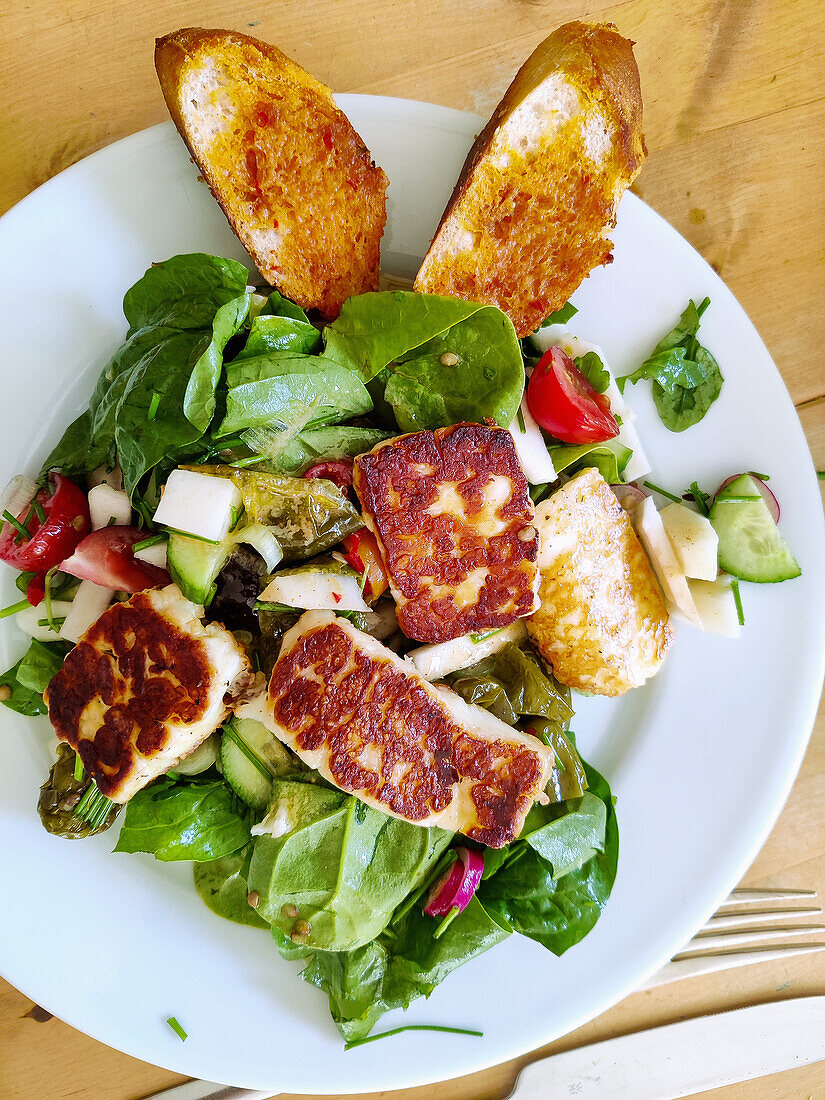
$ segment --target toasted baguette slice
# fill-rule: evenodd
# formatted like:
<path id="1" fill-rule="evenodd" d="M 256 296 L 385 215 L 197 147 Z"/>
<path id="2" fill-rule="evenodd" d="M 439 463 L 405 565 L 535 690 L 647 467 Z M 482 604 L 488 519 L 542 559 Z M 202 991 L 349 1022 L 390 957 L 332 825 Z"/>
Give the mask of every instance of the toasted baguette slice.
<path id="1" fill-rule="evenodd" d="M 232 31 L 191 28 L 177 31 L 156 41 L 155 62 L 161 87 L 174 122 L 231 225 L 267 281 L 303 307 L 318 309 L 325 318 L 335 318 L 345 298 L 378 287 L 379 246 L 386 219 L 386 175 L 373 162 L 363 141 L 334 102 L 331 91 L 273 46 Z"/>
<path id="2" fill-rule="evenodd" d="M 415 282 L 415 289 L 496 305 L 509 315 L 520 337 L 535 331 L 548 314 L 561 307 L 594 267 L 611 261 L 609 231 L 615 224 L 618 201 L 637 174 L 646 154 L 641 128 L 642 106 L 638 71 L 630 43 L 611 24 L 595 25 L 574 22 L 564 25 L 542 42 L 522 67 L 492 117 L 474 143 Z"/>

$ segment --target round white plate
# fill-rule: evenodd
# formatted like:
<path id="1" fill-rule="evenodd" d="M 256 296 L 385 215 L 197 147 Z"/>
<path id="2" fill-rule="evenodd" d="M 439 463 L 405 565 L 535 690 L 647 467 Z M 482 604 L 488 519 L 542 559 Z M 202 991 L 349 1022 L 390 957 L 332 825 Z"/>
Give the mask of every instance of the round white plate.
<path id="1" fill-rule="evenodd" d="M 0 713 L 0 825 L 4 879 L 0 895 L 0 970 L 9 981 L 69 1024 L 127 1053 L 189 1075 L 274 1091 L 336 1093 L 398 1088 L 469 1073 L 538 1046 L 594 1017 L 634 988 L 683 944 L 741 876 L 763 842 L 790 789 L 809 735 L 819 694 L 825 645 L 825 544 L 818 488 L 804 438 L 788 394 L 759 336 L 723 283 L 676 232 L 632 195 L 625 197 L 615 236 L 615 262 L 591 275 L 576 294 L 573 330 L 603 345 L 616 374 L 631 370 L 677 319 L 688 298 L 712 297 L 700 333 L 727 377 L 723 393 L 701 424 L 677 435 L 660 425 L 643 385 L 628 390 L 658 483 L 679 491 L 695 478 L 708 489 L 742 468 L 769 472 L 782 506 L 782 528 L 802 567 L 802 578 L 776 586 L 742 585 L 747 624 L 738 643 L 682 628 L 663 670 L 648 686 L 619 701 L 578 698 L 574 726 L 583 752 L 608 776 L 617 797 L 621 840 L 619 875 L 611 901 L 593 933 L 560 960 L 518 935 L 452 975 L 428 1000 L 381 1020 L 378 1030 L 408 1021 L 482 1028 L 484 1039 L 419 1031 L 345 1053 L 322 993 L 298 980 L 298 966 L 282 962 L 266 933 L 226 923 L 205 908 L 192 887 L 190 866 L 157 863 L 150 856 L 112 855 L 113 832 L 75 844 L 46 834 L 34 806 L 50 762 L 49 722 Z M 0 433 L 0 479 L 36 470 L 64 426 L 84 408 L 97 374 L 124 336 L 121 296 L 152 262 L 191 250 L 245 258 L 170 123 L 132 136 L 82 161 L 33 193 L 0 221 L 0 330 L 3 347 L 3 429 Z M 383 265 L 393 272 L 412 275 L 427 245 L 480 120 L 439 106 L 389 99 L 343 95 L 340 101 L 392 182 Z M 10 665 L 24 647 L 16 627 L 0 628 L 0 660 Z M 2 571 L 3 604 L 18 598 L 9 569 Z M 183 1044 L 164 1021 L 173 1014 L 189 1032 Z"/>

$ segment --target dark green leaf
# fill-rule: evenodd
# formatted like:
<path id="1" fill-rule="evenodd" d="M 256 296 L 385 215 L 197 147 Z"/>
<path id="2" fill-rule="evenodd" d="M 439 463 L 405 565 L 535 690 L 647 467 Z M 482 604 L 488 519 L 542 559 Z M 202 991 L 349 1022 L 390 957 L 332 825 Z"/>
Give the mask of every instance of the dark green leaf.
<path id="1" fill-rule="evenodd" d="M 66 839 L 79 839 L 102 832 L 111 827 L 116 819 L 121 807 L 102 797 L 86 775 L 76 779 L 77 757 L 75 752 L 67 743 L 59 743 L 57 750 L 57 758 L 40 790 L 37 807 L 43 826 L 48 832 Z M 91 813 L 82 814 L 82 805 L 94 802 L 100 806 L 101 813 L 93 823 L 89 820 Z"/>
<path id="2" fill-rule="evenodd" d="M 696 352 L 697 363 L 703 368 L 704 377 L 691 388 L 684 388 L 680 385 L 668 390 L 657 381 L 653 381 L 652 396 L 661 420 L 668 429 L 675 432 L 681 432 L 701 420 L 721 393 L 723 378 L 715 359 L 706 349 L 699 347 Z"/>
<path id="3" fill-rule="evenodd" d="M 610 382 L 610 376 L 601 359 L 595 352 L 591 351 L 582 356 L 574 358 L 574 364 L 584 376 L 596 392 L 601 394 L 605 392 Z"/>
<path id="4" fill-rule="evenodd" d="M 54 675 L 60 670 L 65 656 L 71 647 L 64 642 L 43 643 L 33 638 L 27 652 L 17 666 L 17 679 L 20 686 L 42 695 Z"/>
<path id="5" fill-rule="evenodd" d="M 272 459 L 273 465 L 287 474 L 299 474 L 319 461 L 352 457 L 370 450 L 380 442 L 390 437 L 393 433 L 377 429 L 343 425 L 330 426 L 305 429 L 289 441 Z"/>
<path id="6" fill-rule="evenodd" d="M 632 453 L 630 449 L 612 439 L 604 443 L 577 445 L 561 444 L 547 447 L 557 473 L 565 472 L 569 474 L 586 467 L 596 467 L 609 484 L 618 483 Z"/>
<path id="7" fill-rule="evenodd" d="M 23 662 L 22 658 L 0 677 L 0 685 L 7 687 L 11 690 L 10 698 L 1 700 L 6 706 L 20 714 L 28 716 L 38 716 L 46 713 L 47 709 L 42 697 L 42 693 L 23 686 L 18 679 L 19 670 Z"/>
<path id="8" fill-rule="evenodd" d="M 260 316 L 275 315 L 293 318 L 307 322 L 308 318 L 303 309 L 288 299 L 281 296 L 277 290 L 272 290 L 260 311 Z"/>
<path id="9" fill-rule="evenodd" d="M 250 830 L 247 813 L 227 785 L 220 781 L 176 783 L 165 778 L 137 792 L 128 803 L 125 818 L 115 852 L 149 852 L 162 861 L 192 860 L 206 861 L 220 858 L 242 849 L 249 840 Z"/>
<path id="10" fill-rule="evenodd" d="M 183 404 L 184 415 L 202 434 L 209 425 L 216 409 L 216 394 L 223 368 L 223 356 L 227 343 L 243 326 L 248 316 L 251 300 L 251 294 L 244 294 L 220 306 L 212 321 L 212 336 L 210 342 L 193 366 L 186 389 Z"/>
<path id="11" fill-rule="evenodd" d="M 195 253 L 175 256 L 148 269 L 144 275 L 124 296 L 123 310 L 130 327 L 130 334 L 147 327 L 166 326 L 178 329 L 208 329 L 216 313 L 221 306 L 244 292 L 250 273 L 241 263 L 205 254 Z"/>
<path id="12" fill-rule="evenodd" d="M 514 725 L 520 716 L 542 716 L 562 728 L 574 713 L 569 703 L 569 692 L 559 686 L 532 650 L 510 643 L 495 654 L 469 669 L 452 674 L 447 678 L 451 688 L 469 702 L 483 706 L 508 724 Z"/>
<path id="13" fill-rule="evenodd" d="M 452 838 L 445 830 L 423 828 L 384 814 L 337 790 L 286 779 L 274 781 L 269 812 L 261 827 L 265 829 L 269 820 L 277 822 L 279 835 L 256 836 L 248 879 L 250 889 L 259 893 L 258 914 L 287 936 L 293 931 L 296 918 L 310 923 L 306 946 L 327 951 L 350 951 L 372 940 L 385 927 L 393 911 L 411 890 L 415 889 Z M 286 916 L 284 907 L 294 906 L 299 916 Z"/>
<path id="14" fill-rule="evenodd" d="M 248 902 L 249 889 L 247 879 L 252 850 L 251 843 L 241 850 L 214 860 L 194 864 L 194 879 L 196 888 L 204 903 L 216 914 L 234 922 L 260 928 L 268 928 L 267 924 Z"/>
<path id="15" fill-rule="evenodd" d="M 322 341 L 320 332 L 307 321 L 283 315 L 271 315 L 261 314 L 253 319 L 250 331 L 243 349 L 239 352 L 234 361 L 269 354 L 307 355 L 316 352 L 320 349 Z"/>
<path id="16" fill-rule="evenodd" d="M 541 329 L 556 324 L 566 324 L 579 310 L 568 301 L 560 308 L 547 316 L 540 326 Z"/>

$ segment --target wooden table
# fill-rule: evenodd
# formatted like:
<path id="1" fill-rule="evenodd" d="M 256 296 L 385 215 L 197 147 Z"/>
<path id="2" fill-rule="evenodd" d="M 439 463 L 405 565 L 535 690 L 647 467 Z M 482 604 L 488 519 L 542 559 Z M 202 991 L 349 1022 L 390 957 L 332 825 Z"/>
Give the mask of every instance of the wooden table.
<path id="1" fill-rule="evenodd" d="M 820 0 L 507 0 L 294 0 L 190 2 L 186 0 L 52 0 L 47 5 L 8 0 L 0 6 L 0 143 L 5 159 L 0 181 L 0 212 L 46 180 L 91 151 L 167 117 L 152 66 L 153 39 L 180 26 L 204 24 L 239 29 L 274 42 L 336 90 L 404 96 L 487 114 L 533 46 L 557 25 L 570 19 L 611 20 L 637 43 L 650 156 L 635 190 L 679 230 L 721 274 L 760 330 L 793 396 L 819 470 L 825 467 L 825 310 L 825 187 L 821 178 L 825 159 L 825 9 Z M 0 1095 L 6 1100 L 134 1100 L 182 1080 L 172 1073 L 135 1061 L 68 1028 L 0 980 Z M 789 995 L 825 992 L 825 954 L 746 968 L 634 995 L 543 1053 L 704 1012 Z M 805 762 L 777 826 L 745 879 L 746 884 L 825 889 L 825 710 L 821 709 Z M 391 1094 L 397 1100 L 490 1100 L 508 1094 L 521 1059 L 460 1080 Z M 720 1098 L 825 1096 L 825 1063 L 715 1092 Z"/>

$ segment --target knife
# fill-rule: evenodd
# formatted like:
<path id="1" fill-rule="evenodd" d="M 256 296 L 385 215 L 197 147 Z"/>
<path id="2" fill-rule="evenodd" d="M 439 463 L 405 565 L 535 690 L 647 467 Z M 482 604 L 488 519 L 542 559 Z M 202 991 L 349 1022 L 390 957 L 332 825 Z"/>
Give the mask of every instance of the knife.
<path id="1" fill-rule="evenodd" d="M 508 1100 L 625 1100 L 669 1100 L 825 1060 L 825 996 L 811 996 L 784 1000 L 708 1015 L 615 1038 L 546 1057 L 524 1067 Z M 204 1081 L 194 1081 L 156 1094 L 148 1100 L 267 1100 L 273 1093 L 242 1089 Z"/>

